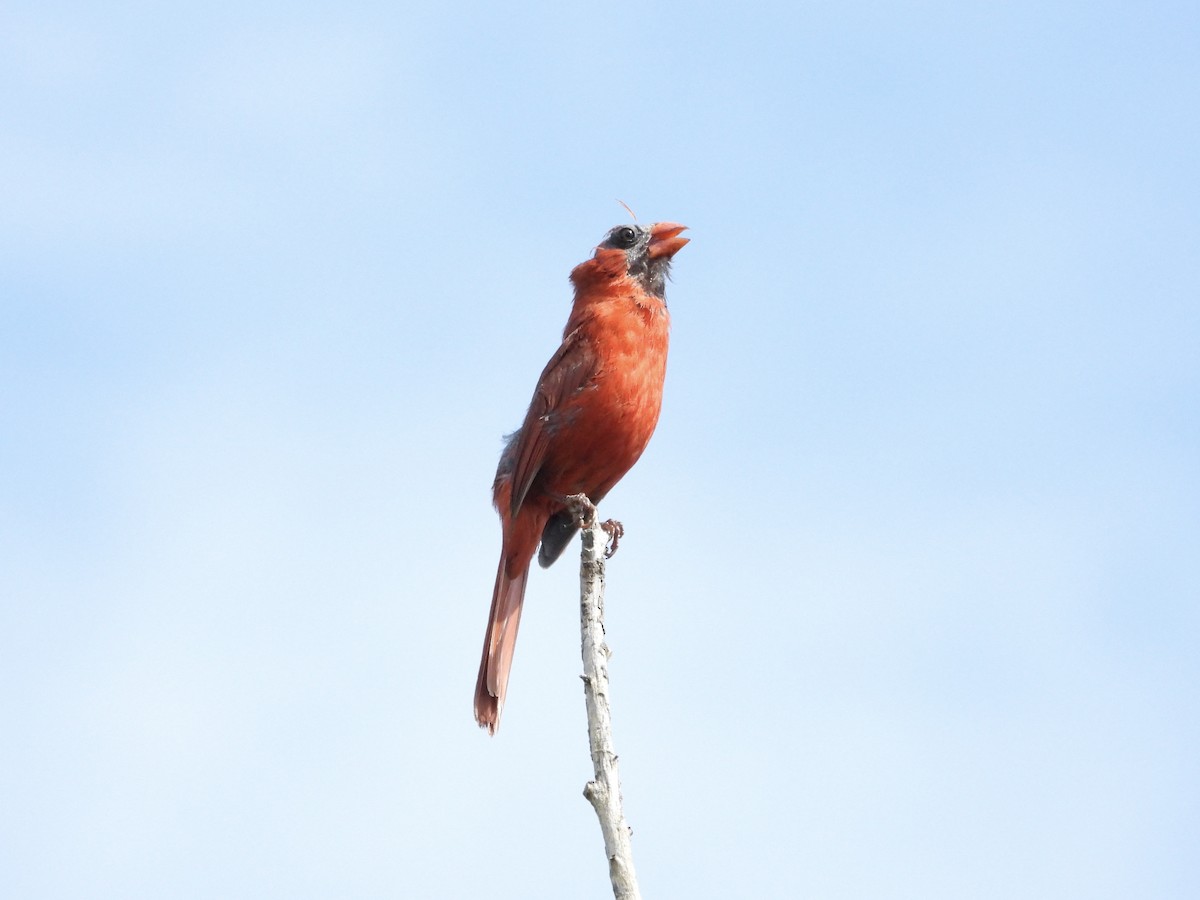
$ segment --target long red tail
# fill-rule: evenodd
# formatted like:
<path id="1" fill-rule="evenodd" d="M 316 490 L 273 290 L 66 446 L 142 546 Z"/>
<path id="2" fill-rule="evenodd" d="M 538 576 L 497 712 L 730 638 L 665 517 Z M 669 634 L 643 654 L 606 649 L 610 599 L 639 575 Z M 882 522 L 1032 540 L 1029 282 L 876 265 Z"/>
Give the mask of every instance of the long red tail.
<path id="1" fill-rule="evenodd" d="M 477 723 L 491 734 L 495 734 L 501 714 L 515 646 L 531 559 L 531 554 L 525 558 L 518 572 L 511 574 L 507 571 L 507 554 L 502 552 L 497 574 L 474 697 L 474 713 Z"/>

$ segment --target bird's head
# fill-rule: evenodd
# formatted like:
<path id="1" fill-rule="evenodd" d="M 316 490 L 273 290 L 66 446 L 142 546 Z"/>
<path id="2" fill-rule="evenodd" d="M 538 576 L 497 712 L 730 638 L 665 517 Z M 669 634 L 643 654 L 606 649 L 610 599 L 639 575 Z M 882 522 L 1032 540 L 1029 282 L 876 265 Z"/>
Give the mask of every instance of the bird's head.
<path id="1" fill-rule="evenodd" d="M 665 297 L 665 283 L 672 258 L 690 239 L 679 236 L 687 227 L 669 221 L 650 225 L 627 224 L 612 227 L 594 253 L 592 259 L 576 267 L 572 274 L 572 280 L 578 288 L 595 279 L 615 279 L 626 277 L 634 280 L 647 293 L 661 299 Z"/>

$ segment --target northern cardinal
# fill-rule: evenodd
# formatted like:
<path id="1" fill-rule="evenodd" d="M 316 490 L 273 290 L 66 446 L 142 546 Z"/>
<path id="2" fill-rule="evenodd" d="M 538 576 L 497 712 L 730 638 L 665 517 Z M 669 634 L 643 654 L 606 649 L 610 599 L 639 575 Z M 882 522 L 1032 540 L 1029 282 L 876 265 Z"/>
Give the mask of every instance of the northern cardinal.
<path id="1" fill-rule="evenodd" d="M 670 222 L 647 226 L 623 225 L 611 229 L 589 259 L 574 268 L 570 277 L 574 287 L 574 302 L 561 345 L 545 366 L 521 428 L 506 440 L 493 485 L 493 500 L 502 523 L 502 546 L 474 699 L 474 713 L 477 723 L 494 735 L 502 711 L 530 565 L 540 541 L 539 563 L 544 568 L 554 563 L 578 529 L 577 517 L 567 508 L 566 495 L 582 493 L 597 504 L 638 460 L 649 442 L 660 413 L 668 346 L 669 316 L 665 300 L 665 282 L 673 256 L 690 240 L 679 236 L 686 227 Z"/>

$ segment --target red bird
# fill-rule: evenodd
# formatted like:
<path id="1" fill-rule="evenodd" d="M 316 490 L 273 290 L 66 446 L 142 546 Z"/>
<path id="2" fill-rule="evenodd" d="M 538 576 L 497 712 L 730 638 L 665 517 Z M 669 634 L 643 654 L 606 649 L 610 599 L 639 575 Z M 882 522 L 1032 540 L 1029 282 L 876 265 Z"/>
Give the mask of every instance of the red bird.
<path id="1" fill-rule="evenodd" d="M 493 499 L 502 523 L 502 546 L 474 699 L 474 712 L 477 723 L 494 735 L 502 710 L 531 560 L 540 543 L 539 562 L 544 568 L 554 563 L 579 528 L 565 501 L 568 495 L 582 493 L 598 504 L 639 458 L 649 442 L 660 413 L 668 346 L 669 316 L 665 300 L 665 282 L 673 256 L 690 240 L 679 236 L 686 226 L 661 222 L 651 226 L 623 225 L 610 230 L 591 258 L 573 269 L 574 302 L 561 345 L 544 369 L 521 428 L 507 439 L 493 484 Z"/>

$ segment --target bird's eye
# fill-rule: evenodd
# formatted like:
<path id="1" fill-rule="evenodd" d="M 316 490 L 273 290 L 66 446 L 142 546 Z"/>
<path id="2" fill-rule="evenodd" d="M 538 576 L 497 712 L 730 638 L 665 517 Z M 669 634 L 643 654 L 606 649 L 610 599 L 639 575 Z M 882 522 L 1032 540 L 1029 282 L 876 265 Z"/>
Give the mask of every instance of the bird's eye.
<path id="1" fill-rule="evenodd" d="M 614 230 L 611 240 L 614 245 L 621 249 L 628 249 L 634 246 L 637 240 L 637 232 L 632 226 L 623 226 Z"/>

